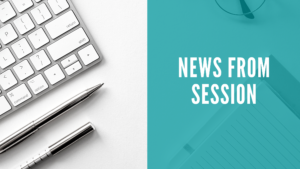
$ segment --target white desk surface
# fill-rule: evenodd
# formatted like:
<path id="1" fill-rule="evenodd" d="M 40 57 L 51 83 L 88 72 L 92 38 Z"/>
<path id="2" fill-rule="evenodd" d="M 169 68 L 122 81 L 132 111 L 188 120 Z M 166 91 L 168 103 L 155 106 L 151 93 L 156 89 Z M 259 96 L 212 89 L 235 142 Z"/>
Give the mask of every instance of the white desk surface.
<path id="1" fill-rule="evenodd" d="M 35 101 L 16 112 L 0 120 L 0 140 L 20 127 L 28 123 L 77 93 L 91 86 L 101 82 L 105 82 L 105 86 L 90 99 L 45 127 L 34 135 L 21 144 L 5 153 L 0 155 L 0 169 L 9 169 L 31 157 L 72 131 L 89 121 L 96 125 L 97 131 L 81 140 L 56 156 L 52 157 L 36 166 L 36 169 L 140 169 L 147 168 L 147 0 L 73 0 L 75 5 L 100 48 L 104 56 L 104 60 L 99 64 L 44 96 L 39 100 Z"/>

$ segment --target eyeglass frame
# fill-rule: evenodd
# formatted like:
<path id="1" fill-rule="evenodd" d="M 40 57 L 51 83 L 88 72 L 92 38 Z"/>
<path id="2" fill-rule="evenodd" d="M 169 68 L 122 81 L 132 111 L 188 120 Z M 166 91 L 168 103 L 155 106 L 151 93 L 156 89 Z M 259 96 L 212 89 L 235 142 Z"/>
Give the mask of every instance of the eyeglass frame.
<path id="1" fill-rule="evenodd" d="M 215 0 L 216 4 L 224 11 L 229 14 L 238 16 L 242 16 L 254 13 L 255 12 L 262 7 L 262 6 L 266 1 L 267 0 L 263 0 L 262 4 L 256 9 L 255 10 L 248 13 L 238 14 L 232 13 L 226 10 L 217 2 L 219 0 Z"/>

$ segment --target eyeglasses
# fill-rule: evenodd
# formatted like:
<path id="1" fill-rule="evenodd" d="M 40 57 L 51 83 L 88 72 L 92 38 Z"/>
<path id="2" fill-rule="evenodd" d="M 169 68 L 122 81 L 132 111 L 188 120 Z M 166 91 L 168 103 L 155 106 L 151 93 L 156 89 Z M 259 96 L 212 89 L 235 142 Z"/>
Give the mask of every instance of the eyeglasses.
<path id="1" fill-rule="evenodd" d="M 261 8 L 263 4 L 264 4 L 266 0 L 215 0 L 218 6 L 224 11 L 232 15 L 243 15 L 250 19 L 254 19 L 254 17 L 253 12 L 254 12 Z"/>

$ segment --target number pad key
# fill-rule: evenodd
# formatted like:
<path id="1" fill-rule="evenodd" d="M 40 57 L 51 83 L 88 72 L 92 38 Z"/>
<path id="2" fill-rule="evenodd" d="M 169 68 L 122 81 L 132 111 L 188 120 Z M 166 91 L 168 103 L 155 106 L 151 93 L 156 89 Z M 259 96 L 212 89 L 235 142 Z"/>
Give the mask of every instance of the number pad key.
<path id="1" fill-rule="evenodd" d="M 33 6 L 33 2 L 30 0 L 12 0 L 14 4 L 19 12 L 23 12 L 24 11 L 32 6 Z"/>
<path id="2" fill-rule="evenodd" d="M 32 10 L 31 13 L 37 23 L 37 24 L 41 24 L 45 22 L 51 18 L 52 18 L 52 16 L 45 4 L 41 4 L 41 5 Z"/>
<path id="3" fill-rule="evenodd" d="M 4 91 L 5 90 L 6 90 L 12 87 L 18 83 L 16 79 L 11 70 L 9 70 L 5 72 L 0 75 L 0 84 Z"/>
<path id="4" fill-rule="evenodd" d="M 11 24 L 9 24 L 1 28 L 0 29 L 0 38 L 1 40 L 5 45 L 9 43 L 18 38 L 18 36 Z"/>
<path id="5" fill-rule="evenodd" d="M 28 14 L 25 14 L 23 15 L 14 21 L 14 23 L 18 30 L 21 35 L 22 33 L 22 35 L 28 32 L 34 28 L 35 26 L 32 21 Z"/>
<path id="6" fill-rule="evenodd" d="M 49 40 L 47 36 L 43 30 L 42 28 L 41 28 L 37 30 L 28 36 L 28 37 L 33 45 L 35 49 L 37 49 L 50 42 L 49 41 Z"/>
<path id="7" fill-rule="evenodd" d="M 24 60 L 24 61 L 20 63 L 14 67 L 13 68 L 17 75 L 20 80 L 24 80 L 25 79 L 33 74 L 34 74 L 34 72 L 27 60 Z"/>
<path id="8" fill-rule="evenodd" d="M 16 55 L 19 59 L 21 59 L 31 53 L 32 53 L 32 50 L 27 41 L 24 37 L 23 39 L 22 39 L 16 43 L 11 46 Z"/>
<path id="9" fill-rule="evenodd" d="M 3 23 L 7 21 L 16 16 L 16 14 L 14 10 L 9 2 L 4 2 L 6 3 L 0 4 L 0 19 L 2 23 L 3 21 Z"/>
<path id="10" fill-rule="evenodd" d="M 38 69 L 38 71 L 42 69 L 51 64 L 51 62 L 48 57 L 44 50 L 43 50 L 39 52 L 30 57 L 30 59 L 34 66 L 37 71 Z"/>
<path id="11" fill-rule="evenodd" d="M 4 50 L 0 52 L 0 66 L 3 70 L 4 69 L 14 63 L 16 62 L 14 61 L 16 61 L 14 57 L 8 48 L 4 49 Z"/>

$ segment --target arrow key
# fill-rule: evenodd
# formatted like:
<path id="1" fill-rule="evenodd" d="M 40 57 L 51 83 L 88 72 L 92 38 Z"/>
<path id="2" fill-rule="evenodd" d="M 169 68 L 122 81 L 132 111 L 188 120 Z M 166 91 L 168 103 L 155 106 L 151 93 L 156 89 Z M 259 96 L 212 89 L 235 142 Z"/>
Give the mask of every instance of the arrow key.
<path id="1" fill-rule="evenodd" d="M 77 58 L 74 54 L 69 57 L 63 60 L 61 63 L 63 67 L 63 68 L 67 68 L 68 67 L 77 61 L 79 60 Z"/>
<path id="2" fill-rule="evenodd" d="M 65 69 L 65 70 L 68 75 L 72 75 L 73 74 L 83 68 L 82 67 L 82 66 L 78 60 L 77 62 Z"/>

